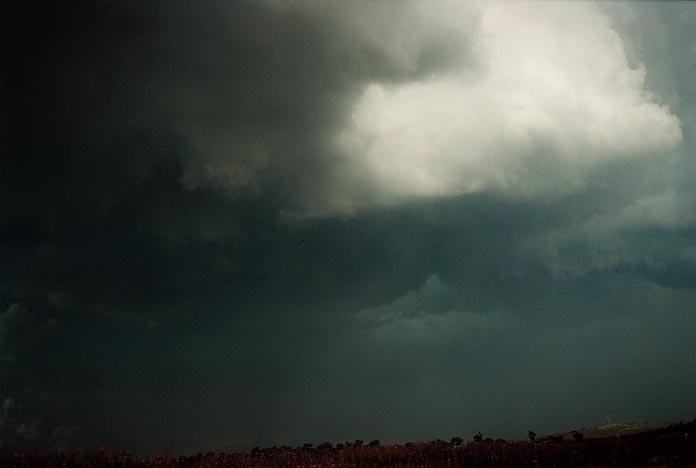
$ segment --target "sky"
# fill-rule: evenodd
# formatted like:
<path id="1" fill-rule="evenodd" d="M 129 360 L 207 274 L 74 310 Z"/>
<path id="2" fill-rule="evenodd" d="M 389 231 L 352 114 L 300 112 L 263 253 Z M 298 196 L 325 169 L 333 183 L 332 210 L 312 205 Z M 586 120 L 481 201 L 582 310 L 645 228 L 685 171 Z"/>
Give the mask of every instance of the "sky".
<path id="1" fill-rule="evenodd" d="M 167 449 L 181 454 L 358 439 L 401 442 L 474 435 L 524 440 L 529 429 L 541 434 L 615 422 L 692 419 L 696 416 L 696 27 L 696 5 L 689 3 L 415 2 L 109 0 L 52 2 L 15 0 L 0 6 L 0 450 L 82 450 L 101 446 L 143 452 Z"/>

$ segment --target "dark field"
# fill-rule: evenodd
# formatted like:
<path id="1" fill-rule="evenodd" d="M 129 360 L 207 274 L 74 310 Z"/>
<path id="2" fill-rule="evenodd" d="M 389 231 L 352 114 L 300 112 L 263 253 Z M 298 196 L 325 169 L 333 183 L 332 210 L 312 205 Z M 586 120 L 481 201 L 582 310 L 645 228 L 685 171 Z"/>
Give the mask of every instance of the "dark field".
<path id="1" fill-rule="evenodd" d="M 549 438 L 533 441 L 519 441 L 485 440 L 465 443 L 438 441 L 400 445 L 381 446 L 376 441 L 366 446 L 359 442 L 333 445 L 328 443 L 315 447 L 306 444 L 303 448 L 277 447 L 261 449 L 257 448 L 247 453 L 210 453 L 191 456 L 177 456 L 173 454 L 138 456 L 101 450 L 88 455 L 72 454 L 8 453 L 0 455 L 0 466 L 4 468 L 57 467 L 123 468 L 134 467 L 190 468 L 194 467 L 305 468 L 379 468 L 383 467 L 436 468 L 471 467 L 531 467 L 535 468 L 586 467 L 696 467 L 696 420 L 689 423 L 681 423 L 658 429 L 603 437 L 590 437 L 579 440 Z"/>

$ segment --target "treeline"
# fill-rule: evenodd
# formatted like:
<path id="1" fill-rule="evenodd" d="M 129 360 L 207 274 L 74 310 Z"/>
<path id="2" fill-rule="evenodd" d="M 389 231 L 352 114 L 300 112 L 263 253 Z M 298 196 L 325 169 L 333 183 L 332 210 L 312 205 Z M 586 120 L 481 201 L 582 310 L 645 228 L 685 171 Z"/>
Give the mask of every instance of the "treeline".
<path id="1" fill-rule="evenodd" d="M 441 440 L 424 443 L 410 443 L 402 445 L 381 445 L 378 440 L 366 444 L 361 441 L 334 445 L 328 442 L 315 447 L 309 444 L 296 448 L 287 447 L 255 448 L 245 453 L 202 453 L 192 456 L 178 456 L 171 454 L 143 456 L 99 450 L 89 455 L 74 454 L 10 453 L 0 454 L 0 467 L 6 468 L 409 468 L 562 468 L 641 467 L 677 467 L 696 466 L 696 430 L 691 423 L 673 429 L 639 437 L 565 440 L 544 442 L 491 440 L 476 436 L 476 441 L 465 443 L 459 438 L 454 438 L 448 442 Z"/>

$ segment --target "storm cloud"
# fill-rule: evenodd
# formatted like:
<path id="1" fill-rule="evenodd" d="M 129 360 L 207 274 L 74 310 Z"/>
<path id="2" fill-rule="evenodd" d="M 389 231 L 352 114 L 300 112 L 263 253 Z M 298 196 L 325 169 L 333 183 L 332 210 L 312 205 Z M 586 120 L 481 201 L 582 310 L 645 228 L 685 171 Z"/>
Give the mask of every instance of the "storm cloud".
<path id="1" fill-rule="evenodd" d="M 285 2 L 94 2 L 4 2 L 1 13 L 0 280 L 0 450 L 107 447 L 188 452 L 363 439 L 401 441 L 475 434 L 514 438 L 619 420 L 694 418 L 696 349 L 694 345 L 696 290 L 695 145 L 696 7 L 686 3 L 641 3 Z"/>

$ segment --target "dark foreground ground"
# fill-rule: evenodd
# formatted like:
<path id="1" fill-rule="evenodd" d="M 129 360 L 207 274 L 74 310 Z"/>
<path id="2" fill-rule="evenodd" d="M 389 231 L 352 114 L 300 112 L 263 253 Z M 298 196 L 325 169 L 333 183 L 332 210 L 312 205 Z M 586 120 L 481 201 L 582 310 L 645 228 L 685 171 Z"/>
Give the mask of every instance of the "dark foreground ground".
<path id="1" fill-rule="evenodd" d="M 68 454 L 16 453 L 0 454 L 0 468 L 60 467 L 65 468 L 129 467 L 190 468 L 196 467 L 263 468 L 374 468 L 380 467 L 439 468 L 472 467 L 480 468 L 611 467 L 696 467 L 696 420 L 689 423 L 681 423 L 640 432 L 628 431 L 624 434 L 619 431 L 610 436 L 572 437 L 548 437 L 533 441 L 499 441 L 486 440 L 459 444 L 440 441 L 402 445 L 368 446 L 353 444 L 333 446 L 327 443 L 317 447 L 255 449 L 247 453 L 211 453 L 185 457 L 172 455 L 138 456 L 101 450 L 89 455 Z"/>

